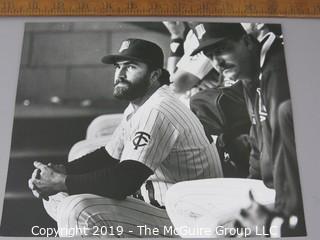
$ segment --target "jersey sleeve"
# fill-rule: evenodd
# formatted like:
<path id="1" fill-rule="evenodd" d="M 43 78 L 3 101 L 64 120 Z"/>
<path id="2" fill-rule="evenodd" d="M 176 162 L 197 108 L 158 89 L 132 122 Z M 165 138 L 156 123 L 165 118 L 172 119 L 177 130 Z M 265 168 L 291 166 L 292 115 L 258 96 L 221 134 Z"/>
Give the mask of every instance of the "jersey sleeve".
<path id="1" fill-rule="evenodd" d="M 120 161 L 122 151 L 124 146 L 124 120 L 121 121 L 123 122 L 121 122 L 113 133 L 110 141 L 106 144 L 105 148 L 109 155 L 115 159 L 119 159 Z"/>
<path id="2" fill-rule="evenodd" d="M 179 137 L 179 132 L 173 124 L 168 120 L 168 116 L 166 116 L 161 112 L 157 109 L 153 109 L 147 113 L 144 118 L 140 118 L 138 123 L 134 130 L 130 132 L 130 137 L 124 144 L 124 148 L 122 154 L 121 161 L 128 160 L 134 160 L 143 163 L 153 171 L 166 159 L 170 152 L 174 150 L 175 146 Z"/>

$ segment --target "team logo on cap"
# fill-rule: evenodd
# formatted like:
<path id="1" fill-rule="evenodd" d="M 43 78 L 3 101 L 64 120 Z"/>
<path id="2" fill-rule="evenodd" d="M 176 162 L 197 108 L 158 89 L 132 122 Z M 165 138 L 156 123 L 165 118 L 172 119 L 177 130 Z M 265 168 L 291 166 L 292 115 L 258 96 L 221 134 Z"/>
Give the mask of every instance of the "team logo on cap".
<path id="1" fill-rule="evenodd" d="M 195 28 L 197 35 L 198 39 L 201 40 L 203 36 L 206 32 L 205 28 L 203 24 L 200 24 L 195 27 Z"/>
<path id="2" fill-rule="evenodd" d="M 121 52 L 129 48 L 130 44 L 130 41 L 126 40 L 127 41 L 123 41 L 119 50 L 119 52 Z"/>

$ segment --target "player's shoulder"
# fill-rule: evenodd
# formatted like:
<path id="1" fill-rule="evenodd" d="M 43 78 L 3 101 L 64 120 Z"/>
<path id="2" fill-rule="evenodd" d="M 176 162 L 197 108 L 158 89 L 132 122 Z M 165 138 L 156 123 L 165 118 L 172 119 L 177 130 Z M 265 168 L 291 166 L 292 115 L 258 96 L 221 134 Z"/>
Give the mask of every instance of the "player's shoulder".
<path id="1" fill-rule="evenodd" d="M 155 92 L 151 98 L 149 103 L 154 107 L 160 107 L 164 104 L 171 104 L 177 101 L 178 100 L 173 92 L 173 90 L 167 85 L 163 85 Z"/>
<path id="2" fill-rule="evenodd" d="M 201 101 L 211 104 L 211 102 L 216 100 L 221 94 L 222 92 L 220 89 L 216 88 L 210 88 L 202 90 L 195 94 L 190 98 L 190 103 L 199 102 L 197 101 L 203 102 Z"/>
<path id="3" fill-rule="evenodd" d="M 165 116 L 173 116 L 180 115 L 183 113 L 187 114 L 189 110 L 189 112 L 191 112 L 175 95 L 169 86 L 165 85 L 156 91 L 152 97 L 151 101 L 149 101 L 147 105 L 145 110 L 148 111 L 156 111 L 160 113 Z"/>

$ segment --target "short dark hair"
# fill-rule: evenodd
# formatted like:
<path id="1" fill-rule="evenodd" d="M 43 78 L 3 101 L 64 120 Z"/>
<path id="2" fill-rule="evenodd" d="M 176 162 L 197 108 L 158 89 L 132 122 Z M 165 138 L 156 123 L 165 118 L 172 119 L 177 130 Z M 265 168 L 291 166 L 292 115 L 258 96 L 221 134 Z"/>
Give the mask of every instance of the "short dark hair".
<path id="1" fill-rule="evenodd" d="M 161 70 L 162 72 L 158 80 L 162 85 L 169 85 L 171 84 L 170 79 L 170 74 L 167 70 L 162 68 Z"/>
<path id="2" fill-rule="evenodd" d="M 170 79 L 170 74 L 166 69 L 153 66 L 149 64 L 150 65 L 147 65 L 150 72 L 153 71 L 157 71 L 155 70 L 161 69 L 161 74 L 158 79 L 158 80 L 161 84 L 162 85 L 169 85 L 171 84 Z"/>

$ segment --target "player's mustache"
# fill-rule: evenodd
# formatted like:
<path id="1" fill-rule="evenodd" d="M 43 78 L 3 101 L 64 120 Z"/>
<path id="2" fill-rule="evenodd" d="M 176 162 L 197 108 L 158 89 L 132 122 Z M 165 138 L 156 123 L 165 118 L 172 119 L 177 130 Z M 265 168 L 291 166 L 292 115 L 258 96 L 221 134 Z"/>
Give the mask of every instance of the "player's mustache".
<path id="1" fill-rule="evenodd" d="M 115 86 L 120 83 L 132 84 L 130 83 L 132 82 L 130 82 L 124 78 L 120 78 L 116 79 L 116 80 L 114 84 L 114 86 Z"/>

